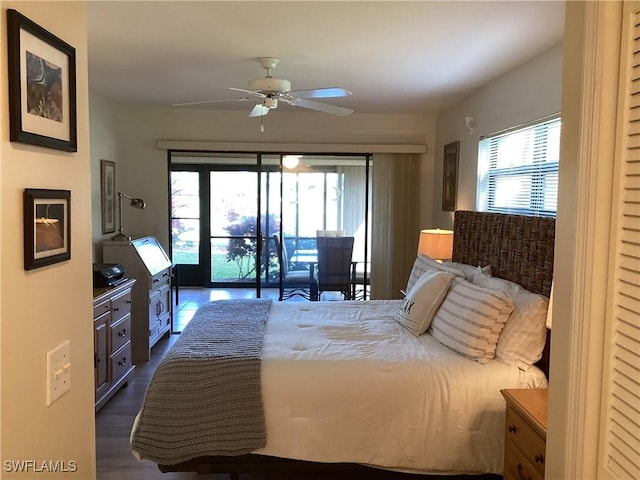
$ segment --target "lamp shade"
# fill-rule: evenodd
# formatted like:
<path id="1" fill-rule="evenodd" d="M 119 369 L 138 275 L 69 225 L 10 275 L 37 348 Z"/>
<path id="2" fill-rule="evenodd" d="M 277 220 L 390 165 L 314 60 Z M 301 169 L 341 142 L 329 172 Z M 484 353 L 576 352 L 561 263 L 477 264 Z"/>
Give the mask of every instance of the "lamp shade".
<path id="1" fill-rule="evenodd" d="M 418 254 L 422 254 L 437 260 L 448 260 L 452 258 L 453 240 L 453 231 L 440 229 L 430 229 L 426 230 L 421 230 L 419 239 L 418 250 Z"/>

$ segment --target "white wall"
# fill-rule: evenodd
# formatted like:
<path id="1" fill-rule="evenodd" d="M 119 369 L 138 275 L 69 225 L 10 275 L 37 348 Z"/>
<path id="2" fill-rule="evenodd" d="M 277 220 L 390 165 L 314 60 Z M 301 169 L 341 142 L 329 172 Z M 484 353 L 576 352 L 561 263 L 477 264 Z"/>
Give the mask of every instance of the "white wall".
<path id="1" fill-rule="evenodd" d="M 0 374 L 2 389 L 0 412 L 1 478 L 60 478 L 65 474 L 11 473 L 5 471 L 5 461 L 21 460 L 78 462 L 74 478 L 95 479 L 95 449 L 91 266 L 91 180 L 90 174 L 86 13 L 84 2 L 32 2 L 1 1 L 2 27 L 0 34 L 2 96 L 7 95 L 7 66 L 6 10 L 12 7 L 75 47 L 77 68 L 78 153 L 69 153 L 17 143 L 9 143 L 8 108 L 5 96 L 0 104 L 1 131 L 0 182 L 0 266 Z M 42 188 L 71 190 L 71 260 L 29 271 L 23 269 L 23 188 Z M 45 381 L 45 353 L 67 340 L 71 342 L 71 389 L 50 406 L 46 406 Z"/>
<path id="2" fill-rule="evenodd" d="M 475 210 L 478 140 L 483 136 L 560 112 L 561 102 L 563 46 L 559 44 L 530 61 L 500 77 L 471 95 L 454 107 L 439 115 L 437 119 L 437 134 L 435 146 L 435 172 L 433 188 L 433 225 L 424 225 L 424 228 L 451 228 L 453 220 L 453 212 L 445 212 L 441 210 L 443 149 L 446 144 L 459 140 L 460 144 L 457 205 L 458 210 Z M 475 133 L 470 136 L 465 124 L 465 118 L 469 115 L 475 117 L 476 121 Z"/>
<path id="3" fill-rule="evenodd" d="M 118 105 L 97 95 L 91 95 L 92 147 L 92 169 L 93 183 L 99 188 L 99 155 L 112 156 L 104 159 L 117 161 L 117 190 L 145 199 L 148 207 L 144 210 L 123 207 L 125 233 L 134 236 L 155 235 L 167 248 L 169 239 L 167 191 L 168 185 L 167 152 L 157 148 L 157 140 L 216 142 L 231 142 L 245 144 L 248 151 L 255 150 L 254 143 L 310 143 L 327 145 L 327 151 L 335 151 L 340 145 L 359 144 L 371 145 L 388 144 L 427 144 L 435 140 L 435 118 L 431 116 L 409 115 L 371 115 L 357 114 L 347 117 L 336 117 L 317 112 L 276 110 L 264 118 L 265 131 L 260 133 L 260 119 L 247 117 L 247 111 L 213 111 L 171 108 L 154 108 Z M 92 209 L 94 222 L 93 233 L 94 242 L 101 240 L 99 193 L 94 193 Z M 422 157 L 424 184 L 430 183 L 429 176 L 433 163 L 433 149 L 428 145 L 428 152 Z M 421 203 L 425 217 L 431 216 L 431 194 L 423 193 Z M 96 245 L 95 261 L 101 261 L 100 246 Z"/>

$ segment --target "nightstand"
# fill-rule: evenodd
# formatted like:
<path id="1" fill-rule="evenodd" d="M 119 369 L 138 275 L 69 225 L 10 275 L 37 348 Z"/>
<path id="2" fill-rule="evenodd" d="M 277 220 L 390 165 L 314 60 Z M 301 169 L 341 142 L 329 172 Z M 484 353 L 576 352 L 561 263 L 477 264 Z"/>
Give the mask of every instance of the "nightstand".
<path id="1" fill-rule="evenodd" d="M 545 456 L 546 442 L 548 389 L 506 389 L 501 392 L 506 401 L 505 455 L 504 464 L 504 480 L 543 480 L 545 472 Z"/>

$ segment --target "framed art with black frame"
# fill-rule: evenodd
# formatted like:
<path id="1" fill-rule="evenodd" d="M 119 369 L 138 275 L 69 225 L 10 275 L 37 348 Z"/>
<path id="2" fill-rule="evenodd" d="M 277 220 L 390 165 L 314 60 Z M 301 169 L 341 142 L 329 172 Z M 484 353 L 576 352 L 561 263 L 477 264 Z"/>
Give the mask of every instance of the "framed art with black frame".
<path id="1" fill-rule="evenodd" d="M 10 122 L 10 141 L 30 144 L 70 152 L 77 152 L 76 69 L 76 56 L 74 48 L 15 10 L 9 9 L 7 13 L 9 104 Z"/>
<path id="2" fill-rule="evenodd" d="M 70 212 L 71 192 L 67 190 L 33 189 L 26 188 L 24 192 L 24 270 L 29 270 L 71 259 L 71 237 Z"/>
<path id="3" fill-rule="evenodd" d="M 460 141 L 455 141 L 444 146 L 443 169 L 442 203 L 442 211 L 456 211 L 457 191 L 458 170 L 459 150 Z"/>
<path id="4" fill-rule="evenodd" d="M 106 160 L 101 160 L 101 212 L 102 234 L 106 234 L 115 232 L 115 213 L 116 193 L 115 189 L 116 167 L 115 162 Z"/>

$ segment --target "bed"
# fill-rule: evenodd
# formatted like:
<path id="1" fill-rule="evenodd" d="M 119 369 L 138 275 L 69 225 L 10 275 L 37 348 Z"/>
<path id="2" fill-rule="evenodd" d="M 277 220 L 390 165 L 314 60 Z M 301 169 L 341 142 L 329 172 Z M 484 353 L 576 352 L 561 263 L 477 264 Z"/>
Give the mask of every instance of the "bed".
<path id="1" fill-rule="evenodd" d="M 155 461 L 161 471 L 236 472 L 268 471 L 272 469 L 355 465 L 423 474 L 477 474 L 502 472 L 505 405 L 499 391 L 504 388 L 538 388 L 547 386 L 548 336 L 544 323 L 552 279 L 555 223 L 553 219 L 458 211 L 454 220 L 454 248 L 452 261 L 442 265 L 418 256 L 407 283 L 407 299 L 336 302 L 230 302 L 213 302 L 202 307 L 156 371 L 131 433 L 132 450 L 137 459 Z M 462 340 L 456 332 L 458 320 L 479 329 Z M 226 382 L 219 383 L 220 365 L 234 361 L 234 371 Z M 535 317 L 535 327 L 514 324 L 517 310 L 519 323 Z M 483 308 L 496 310 L 495 315 L 476 317 Z M 223 347 L 222 353 L 210 355 L 211 343 Z M 222 328 L 213 341 L 206 336 L 214 328 Z M 233 321 L 220 321 L 227 307 Z M 536 350 L 519 346 L 535 340 Z M 169 375 L 171 365 L 178 370 L 176 378 Z M 238 337 L 248 337 L 241 345 L 234 344 Z M 222 412 L 210 420 L 210 410 Z M 166 430 L 155 431 L 162 422 Z"/>

